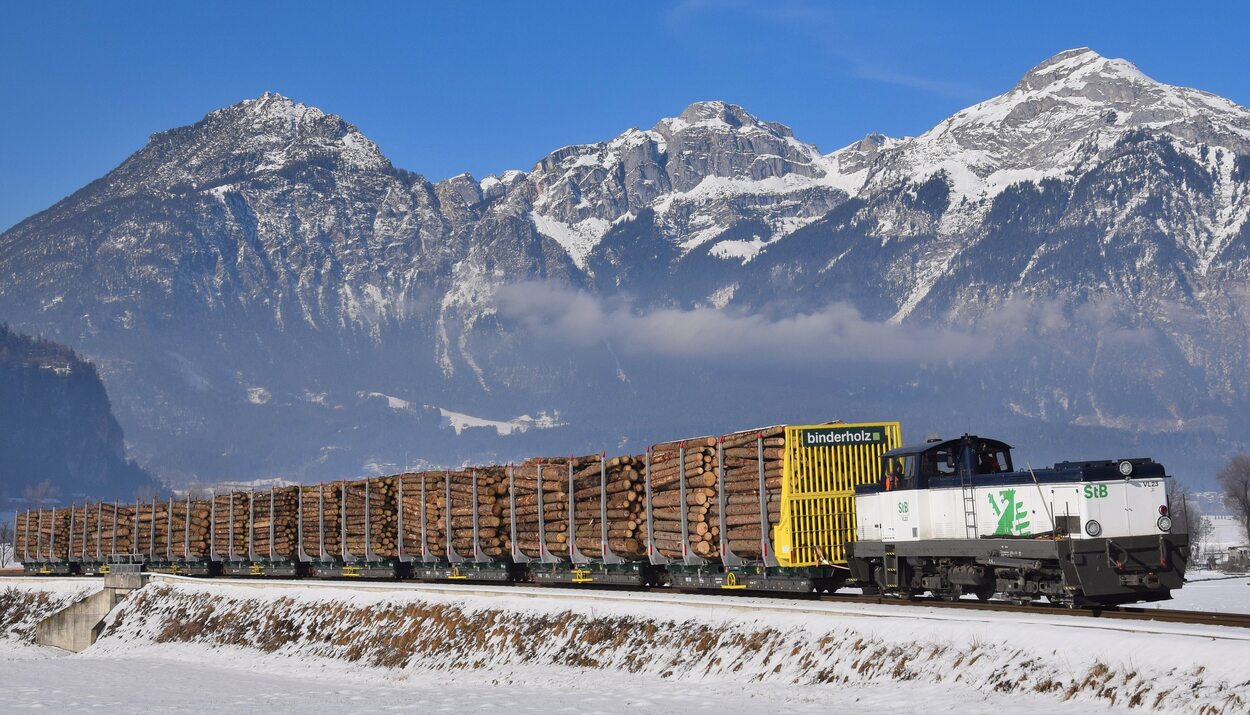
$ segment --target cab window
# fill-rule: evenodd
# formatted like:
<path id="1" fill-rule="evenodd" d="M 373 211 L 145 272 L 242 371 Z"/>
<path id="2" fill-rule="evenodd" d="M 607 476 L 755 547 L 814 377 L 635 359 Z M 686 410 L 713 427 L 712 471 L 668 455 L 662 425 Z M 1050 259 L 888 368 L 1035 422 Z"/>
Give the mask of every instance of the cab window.
<path id="1" fill-rule="evenodd" d="M 977 468 L 977 473 L 982 474 L 990 474 L 1012 472 L 1012 467 L 1009 454 L 1006 450 L 990 448 L 985 448 L 979 452 Z"/>
<path id="2" fill-rule="evenodd" d="M 954 475 L 956 471 L 956 463 L 955 456 L 949 447 L 927 451 L 922 455 L 921 476 L 926 477 L 940 477 Z"/>

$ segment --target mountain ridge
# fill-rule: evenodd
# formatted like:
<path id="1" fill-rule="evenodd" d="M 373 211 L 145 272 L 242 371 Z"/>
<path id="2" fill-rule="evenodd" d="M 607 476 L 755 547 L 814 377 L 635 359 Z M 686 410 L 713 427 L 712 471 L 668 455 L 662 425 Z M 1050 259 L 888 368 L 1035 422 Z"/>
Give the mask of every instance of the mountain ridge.
<path id="1" fill-rule="evenodd" d="M 672 430 L 699 428 L 713 413 L 654 416 L 645 404 L 697 404 L 715 353 L 731 357 L 747 347 L 716 342 L 693 355 L 620 334 L 586 346 L 580 307 L 627 322 L 626 313 L 669 317 L 642 329 L 701 331 L 694 319 L 721 310 L 729 321 L 754 320 L 770 336 L 797 316 L 817 314 L 837 329 L 882 338 L 909 358 L 877 376 L 847 366 L 845 380 L 819 377 L 817 354 L 795 369 L 825 393 L 728 366 L 747 401 L 724 394 L 711 401 L 753 423 L 827 412 L 818 394 L 864 409 L 884 400 L 915 399 L 905 411 L 925 422 L 948 420 L 950 395 L 996 383 L 977 409 L 1059 438 L 1084 429 L 1106 430 L 1116 445 L 1163 433 L 1214 440 L 1227 449 L 1243 444 L 1250 375 L 1242 347 L 1250 338 L 1250 293 L 1237 278 L 1250 268 L 1250 111 L 1205 93 L 1154 82 L 1129 63 L 1078 48 L 1034 66 L 1010 91 L 968 108 L 914 138 L 872 134 L 827 154 L 732 103 L 702 100 L 646 130 L 631 128 L 604 142 L 563 146 L 523 170 L 432 181 L 394 166 L 374 143 L 343 119 L 272 93 L 212 112 L 198 123 L 160 133 L 110 173 L 0 236 L 0 313 L 97 356 L 144 459 L 181 478 L 219 474 L 330 476 L 400 460 L 397 444 L 416 437 L 432 462 L 519 455 L 521 448 L 603 438 L 634 446 Z M 434 412 L 385 410 L 371 394 L 500 423 L 523 414 L 561 413 L 560 426 L 495 440 L 460 431 L 449 443 Z M 568 312 L 544 316 L 543 332 L 501 303 L 501 288 L 536 281 L 570 287 L 598 304 L 542 293 Z M 972 370 L 926 352 L 913 335 L 996 343 L 1000 353 Z M 264 438 L 284 419 L 304 432 L 278 445 Z M 600 400 L 633 404 L 614 422 L 594 409 Z M 1084 337 L 1060 352 L 1044 339 Z M 207 434 L 204 449 L 176 441 Z"/>

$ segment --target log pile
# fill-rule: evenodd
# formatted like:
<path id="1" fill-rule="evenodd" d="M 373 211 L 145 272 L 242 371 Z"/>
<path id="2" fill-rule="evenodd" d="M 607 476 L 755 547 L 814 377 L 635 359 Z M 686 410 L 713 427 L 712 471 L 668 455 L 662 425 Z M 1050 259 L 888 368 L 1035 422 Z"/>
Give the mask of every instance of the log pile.
<path id="1" fill-rule="evenodd" d="M 39 547 L 39 555 L 44 558 L 65 560 L 69 553 L 70 527 L 70 512 L 66 509 L 44 509 L 33 520 L 33 532 L 37 532 L 36 543 Z"/>
<path id="2" fill-rule="evenodd" d="M 257 492 L 252 495 L 252 528 L 253 550 L 258 559 L 292 559 L 297 555 L 298 524 L 298 487 L 291 486 L 271 489 L 270 491 Z"/>
<path id="3" fill-rule="evenodd" d="M 173 505 L 168 501 L 158 500 L 154 506 L 154 548 L 153 553 L 156 560 L 163 560 L 173 558 L 180 553 L 183 533 L 181 522 L 175 526 L 172 517 Z"/>
<path id="4" fill-rule="evenodd" d="M 762 455 L 764 470 L 768 527 L 769 531 L 778 523 L 780 515 L 781 483 L 784 458 L 784 427 L 778 427 L 730 434 L 723 437 L 726 503 L 726 526 L 728 546 L 733 553 L 744 558 L 754 559 L 761 558 L 761 537 L 769 536 L 761 530 L 759 479 L 759 466 Z"/>
<path id="5" fill-rule="evenodd" d="M 213 506 L 215 511 L 212 544 L 217 557 L 223 560 L 244 559 L 248 558 L 248 494 L 241 492 L 231 492 L 223 494 L 218 494 L 213 497 Z"/>
<path id="6" fill-rule="evenodd" d="M 396 506 L 398 493 L 396 476 L 348 482 L 344 484 L 346 507 L 346 547 L 350 555 L 356 558 L 394 558 L 397 553 L 397 540 L 398 532 Z M 366 520 L 366 495 L 368 499 L 368 524 Z"/>
<path id="7" fill-rule="evenodd" d="M 211 502 L 205 499 L 186 501 L 174 501 L 173 506 L 172 537 L 173 543 L 171 551 L 174 557 L 195 560 L 209 559 L 209 534 L 211 522 Z"/>
<path id="8" fill-rule="evenodd" d="M 330 483 L 304 487 L 302 491 L 303 507 L 302 511 L 303 521 L 303 546 L 305 553 L 314 559 L 324 558 L 331 559 L 341 558 L 341 536 L 342 482 Z"/>
<path id="9" fill-rule="evenodd" d="M 400 487 L 402 498 L 400 503 L 403 513 L 402 547 L 405 555 L 419 560 L 421 553 L 421 478 L 419 474 L 406 473 L 399 475 Z"/>
<path id="10" fill-rule="evenodd" d="M 424 481 L 425 521 L 425 532 L 424 536 L 426 548 L 430 556 L 440 559 L 447 557 L 445 497 L 446 472 L 424 472 L 414 477 L 414 492 L 420 494 L 422 478 Z M 418 510 L 417 521 L 412 525 L 416 530 L 420 531 L 420 500 L 418 496 Z M 420 555 L 419 549 L 413 555 Z"/>
<path id="11" fill-rule="evenodd" d="M 651 451 L 652 516 L 654 525 L 655 550 L 666 557 L 680 559 L 684 555 L 681 534 L 681 471 L 684 455 L 687 529 L 690 551 L 695 555 L 705 558 L 717 558 L 719 537 L 715 438 L 709 437 L 655 445 Z"/>
<path id="12" fill-rule="evenodd" d="M 452 546 L 458 555 L 467 559 L 475 558 L 475 544 L 481 548 L 481 554 L 494 558 L 500 558 L 510 554 L 510 513 L 508 499 L 508 476 L 505 468 L 492 466 L 450 473 Z M 474 512 L 477 516 L 477 532 L 474 531 Z M 476 479 L 476 504 L 473 499 Z"/>
<path id="13" fill-rule="evenodd" d="M 515 496 L 515 510 L 517 545 L 520 552 L 531 558 L 541 558 L 540 539 L 539 488 L 542 492 L 542 519 L 547 551 L 553 556 L 567 559 L 569 555 L 568 534 L 568 471 L 570 460 L 566 458 L 531 458 L 513 468 L 512 486 Z M 591 464 L 598 464 L 598 455 L 572 459 L 575 472 Z"/>
<path id="14" fill-rule="evenodd" d="M 369 479 L 370 528 L 370 552 L 375 558 L 393 559 L 398 557 L 399 530 L 398 520 L 399 476 Z"/>
<path id="15" fill-rule="evenodd" d="M 104 555 L 119 554 L 133 554 L 134 540 L 134 506 L 105 504 L 102 508 L 100 538 L 101 550 Z"/>
<path id="16" fill-rule="evenodd" d="M 104 521 L 103 504 L 96 503 L 85 506 L 85 524 L 77 527 L 85 532 L 83 548 L 80 554 L 85 561 L 99 561 L 108 555 L 110 544 L 102 539 L 102 533 Z"/>
<path id="17" fill-rule="evenodd" d="M 88 510 L 86 506 L 72 507 L 68 510 L 72 514 L 71 523 L 72 527 L 70 532 L 69 553 L 76 559 L 83 559 L 90 536 L 90 543 L 94 548 L 94 532 L 87 532 Z"/>
<path id="18" fill-rule="evenodd" d="M 19 561 L 26 558 L 31 558 L 26 555 L 34 553 L 33 544 L 29 539 L 33 530 L 28 527 L 28 516 L 32 513 L 29 511 L 20 511 L 15 516 L 14 526 L 15 532 L 15 558 Z"/>
<path id="19" fill-rule="evenodd" d="M 607 545 L 615 555 L 632 560 L 646 555 L 645 498 L 645 456 L 627 456 L 611 457 L 602 456 L 574 473 L 575 544 L 582 554 L 591 558 L 602 558 L 603 519 L 602 496 L 606 491 L 607 503 Z"/>
<path id="20" fill-rule="evenodd" d="M 139 502 L 136 509 L 135 524 L 135 537 L 134 541 L 135 553 L 150 558 L 158 553 L 155 547 L 155 506 L 153 502 Z"/>

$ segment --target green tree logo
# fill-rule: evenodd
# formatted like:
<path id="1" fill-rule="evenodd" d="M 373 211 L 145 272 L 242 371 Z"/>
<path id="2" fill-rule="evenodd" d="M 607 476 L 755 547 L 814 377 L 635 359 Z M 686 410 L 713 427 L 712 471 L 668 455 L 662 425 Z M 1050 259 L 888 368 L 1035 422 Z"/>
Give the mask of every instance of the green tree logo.
<path id="1" fill-rule="evenodd" d="M 1016 500 L 1016 489 L 1007 489 L 999 492 L 999 497 L 997 502 L 993 493 L 988 494 L 989 501 L 998 519 L 994 535 L 1029 535 L 1029 528 L 1028 513 L 1025 509 L 1022 501 Z"/>

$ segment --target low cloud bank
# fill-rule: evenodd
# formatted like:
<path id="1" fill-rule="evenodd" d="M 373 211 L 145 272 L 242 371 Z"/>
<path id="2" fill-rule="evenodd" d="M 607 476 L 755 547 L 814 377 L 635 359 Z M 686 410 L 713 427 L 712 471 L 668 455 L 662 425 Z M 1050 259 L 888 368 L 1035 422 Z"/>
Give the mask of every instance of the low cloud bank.
<path id="1" fill-rule="evenodd" d="M 1015 301 L 997 310 L 955 325 L 876 322 L 868 319 L 848 303 L 833 303 L 813 312 L 779 316 L 708 307 L 639 310 L 626 298 L 601 298 L 553 282 L 526 282 L 498 287 L 493 297 L 501 318 L 517 322 L 534 337 L 587 348 L 607 343 L 616 351 L 634 355 L 719 361 L 742 365 L 769 364 L 801 368 L 833 364 L 933 365 L 983 360 L 1017 348 L 1028 338 L 1080 331 L 1130 339 L 1134 331 L 1113 326 L 1114 306 L 1093 306 L 1069 313 L 1056 301 Z"/>

